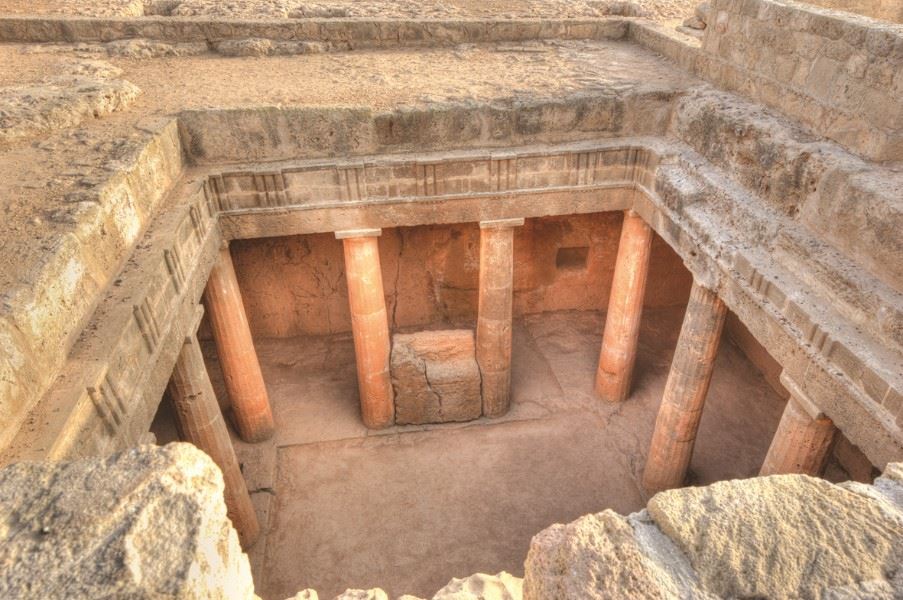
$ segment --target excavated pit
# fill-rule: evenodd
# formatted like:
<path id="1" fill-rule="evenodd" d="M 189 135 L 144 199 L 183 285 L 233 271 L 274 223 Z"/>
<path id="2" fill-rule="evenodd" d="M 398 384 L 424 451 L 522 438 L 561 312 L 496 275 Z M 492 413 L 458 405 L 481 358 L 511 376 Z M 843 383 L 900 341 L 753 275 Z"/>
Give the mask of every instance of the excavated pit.
<path id="1" fill-rule="evenodd" d="M 413 20 L 338 13 L 224 17 L 203 1 L 100 4 L 96 16 L 0 16 L 0 116 L 0 193 L 11 199 L 0 225 L 2 308 L 0 323 L 0 464 L 108 455 L 141 443 L 180 440 L 168 383 L 197 336 L 262 532 L 248 549 L 258 596 L 279 600 L 310 586 L 327 599 L 349 587 L 428 596 L 454 577 L 505 570 L 521 577 L 530 540 L 541 529 L 609 508 L 625 514 L 644 509 L 650 496 L 643 480 L 655 427 L 692 289 L 712 295 L 729 310 L 684 485 L 758 476 L 789 403 L 834 431 L 827 462 L 807 471 L 834 481 L 866 481 L 903 455 L 903 75 L 903 31 L 885 4 L 864 0 L 813 1 L 887 19 L 885 23 L 780 0 L 713 0 L 697 37 L 637 17 L 635 5 L 580 3 L 569 16 L 540 22 L 517 12 L 496 20 L 465 0 L 425 18 L 412 4 Z M 428 333 L 425 352 L 456 358 L 440 383 L 472 404 L 463 409 L 409 411 L 420 424 L 367 428 L 352 327 L 347 237 L 375 239 L 389 335 Z M 653 235 L 632 386 L 625 402 L 603 403 L 594 387 L 625 214 L 643 222 Z M 244 364 L 259 361 L 276 425 L 271 440 L 242 442 L 204 291 L 224 254 L 234 264 L 239 295 L 253 342 Z M 479 327 L 482 226 L 513 226 L 511 405 L 499 418 L 486 418 L 487 373 L 469 334 Z M 409 396 L 443 403 L 428 369 L 408 356 L 427 383 Z M 537 2 L 554 15 L 565 9 L 554 2 Z M 380 2 L 354 5 L 365 14 Z"/>
<path id="2" fill-rule="evenodd" d="M 529 219 L 515 237 L 512 409 L 503 418 L 369 430 L 361 423 L 341 242 L 326 234 L 243 240 L 230 247 L 277 424 L 274 441 L 246 445 L 230 430 L 253 498 L 267 526 L 250 553 L 258 593 L 265 599 L 285 597 L 307 586 L 330 598 L 348 588 L 383 587 L 391 596 L 405 593 L 426 596 L 452 578 L 472 573 L 505 571 L 523 577 L 523 560 L 533 535 L 547 526 L 607 507 L 625 514 L 642 509 L 647 499 L 638 481 L 686 306 L 692 276 L 661 238 L 654 241 L 633 390 L 627 405 L 601 403 L 592 391 L 622 217 L 618 212 Z M 725 331 L 688 482 L 697 485 L 757 475 L 786 401 L 773 361 L 734 317 Z M 474 223 L 384 229 L 379 242 L 391 330 L 398 332 L 474 327 L 477 305 L 479 230 Z M 228 398 L 209 329 L 202 323 L 200 333 L 217 397 Z M 160 443 L 179 440 L 169 405 L 165 401 L 151 428 Z M 825 476 L 838 481 L 849 477 L 834 459 Z M 578 264 L 561 260 L 561 250 L 584 257 Z"/>

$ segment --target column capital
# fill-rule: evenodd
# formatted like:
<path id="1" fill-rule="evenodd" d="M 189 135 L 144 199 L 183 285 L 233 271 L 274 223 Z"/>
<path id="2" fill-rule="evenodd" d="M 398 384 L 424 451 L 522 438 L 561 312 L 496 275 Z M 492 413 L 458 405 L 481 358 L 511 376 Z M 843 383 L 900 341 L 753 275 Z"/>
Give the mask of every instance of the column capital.
<path id="1" fill-rule="evenodd" d="M 499 219 L 480 221 L 479 225 L 481 229 L 502 228 L 516 227 L 523 226 L 525 222 L 525 218 L 508 218 L 504 219 Z"/>
<path id="2" fill-rule="evenodd" d="M 335 233 L 335 238 L 341 240 L 354 238 L 377 237 L 381 236 L 382 228 L 366 228 L 364 229 L 353 229 L 337 231 Z"/>
<path id="3" fill-rule="evenodd" d="M 790 394 L 790 401 L 796 403 L 811 419 L 816 420 L 828 418 L 826 414 L 814 403 L 809 395 L 804 392 L 796 382 L 788 375 L 787 371 L 782 371 L 780 377 L 780 381 Z"/>
<path id="4" fill-rule="evenodd" d="M 705 270 L 701 271 L 693 269 L 693 265 L 686 260 L 681 260 L 693 276 L 693 284 L 702 289 L 717 296 L 720 301 L 721 297 L 718 289 L 719 285 L 719 277 L 715 274 Z"/>
<path id="5" fill-rule="evenodd" d="M 197 332 L 200 326 L 201 321 L 205 311 L 202 303 L 195 306 L 194 314 L 192 314 L 191 319 L 188 325 L 183 342 L 185 344 L 197 344 Z"/>

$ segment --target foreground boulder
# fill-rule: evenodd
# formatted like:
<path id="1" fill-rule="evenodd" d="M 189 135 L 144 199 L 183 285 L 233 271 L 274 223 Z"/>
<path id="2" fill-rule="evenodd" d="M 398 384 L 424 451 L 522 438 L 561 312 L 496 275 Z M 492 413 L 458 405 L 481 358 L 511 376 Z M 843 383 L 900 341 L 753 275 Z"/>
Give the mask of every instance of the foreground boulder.
<path id="1" fill-rule="evenodd" d="M 444 587 L 432 596 L 431 600 L 521 600 L 523 580 L 504 571 L 494 575 L 478 573 L 465 578 L 454 578 Z M 380 588 L 366 590 L 347 590 L 332 600 L 389 600 L 387 594 Z M 317 600 L 315 593 L 313 597 L 299 595 L 290 600 Z M 410 595 L 403 595 L 396 600 L 425 600 L 418 597 Z"/>
<path id="2" fill-rule="evenodd" d="M 903 566 L 903 513 L 887 501 L 865 495 L 810 477 L 785 475 L 751 479 L 740 482 L 722 482 L 702 488 L 690 488 L 659 494 L 649 502 L 649 513 L 665 534 L 673 540 L 689 558 L 704 589 L 723 597 L 820 597 L 828 590 L 842 590 L 846 593 L 856 592 L 861 597 L 880 596 L 882 588 L 893 598 L 893 578 Z M 903 572 L 898 582 L 903 585 Z"/>
<path id="3" fill-rule="evenodd" d="M 494 576 L 480 573 L 472 575 L 466 578 L 454 578 L 433 596 L 432 600 L 521 600 L 522 594 L 523 580 L 503 571 Z"/>
<path id="4" fill-rule="evenodd" d="M 675 597 L 676 591 L 659 565 L 644 553 L 627 518 L 607 509 L 599 514 L 587 515 L 567 525 L 557 524 L 545 529 L 533 538 L 526 564 L 525 590 L 528 598 L 622 598 L 659 599 Z"/>
<path id="5" fill-rule="evenodd" d="M 66 463 L 23 463 L 0 469 L 0 584 L 0 598 L 73 599 L 77 598 L 184 599 L 204 598 L 246 600 L 254 597 L 250 567 L 225 511 L 222 475 L 210 458 L 189 444 L 172 444 L 166 447 L 144 446 L 104 459 L 92 459 Z"/>
<path id="6" fill-rule="evenodd" d="M 525 566 L 524 599 L 692 598 L 903 598 L 903 467 L 891 464 L 873 486 L 854 483 L 836 485 L 804 475 L 785 475 L 721 482 L 705 487 L 675 489 L 653 496 L 646 510 L 624 517 L 610 511 L 583 517 L 568 525 L 554 525 L 534 536 Z"/>
<path id="7" fill-rule="evenodd" d="M 524 580 L 504 572 L 450 580 L 431 600 L 525 600 L 780 598 L 893 599 L 903 597 L 903 464 L 891 464 L 874 484 L 850 483 L 836 485 L 803 475 L 784 475 L 723 482 L 704 487 L 671 490 L 652 497 L 646 510 L 624 517 L 609 510 L 545 529 L 534 537 L 526 560 Z M 249 565 L 226 514 L 221 473 L 207 456 L 186 443 L 163 447 L 143 446 L 111 457 L 64 463 L 23 463 L 0 469 L 0 598 L 255 599 Z M 345 591 L 337 600 L 390 600 L 381 588 Z M 316 591 L 300 591 L 292 600 L 318 600 Z M 398 600 L 420 600 L 410 595 Z"/>

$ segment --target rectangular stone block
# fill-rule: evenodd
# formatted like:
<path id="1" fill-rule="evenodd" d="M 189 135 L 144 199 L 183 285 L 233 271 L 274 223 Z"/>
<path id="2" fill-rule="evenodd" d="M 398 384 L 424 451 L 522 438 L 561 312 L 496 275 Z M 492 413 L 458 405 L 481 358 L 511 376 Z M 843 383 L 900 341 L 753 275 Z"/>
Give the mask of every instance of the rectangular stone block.
<path id="1" fill-rule="evenodd" d="M 478 418 L 482 415 L 481 378 L 475 355 L 474 333 L 470 330 L 443 330 L 394 335 L 391 356 L 391 376 L 395 394 L 395 423 L 401 425 L 466 421 Z"/>

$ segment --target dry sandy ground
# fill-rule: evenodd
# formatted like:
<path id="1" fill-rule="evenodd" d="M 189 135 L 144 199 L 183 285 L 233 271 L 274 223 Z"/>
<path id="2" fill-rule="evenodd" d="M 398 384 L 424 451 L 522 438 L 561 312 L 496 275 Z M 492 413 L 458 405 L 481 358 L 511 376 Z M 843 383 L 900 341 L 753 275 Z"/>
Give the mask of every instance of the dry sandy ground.
<path id="1" fill-rule="evenodd" d="M 612 14 L 635 14 L 637 7 L 643 14 L 656 19 L 673 19 L 690 15 L 698 0 L 395 0 L 324 0 L 313 2 L 305 0 L 19 0 L 1 0 L 0 14 L 74 14 L 86 16 L 140 16 L 146 14 L 160 14 L 176 16 L 208 16 L 242 18 L 368 17 L 373 18 L 557 18 L 602 16 Z"/>
<path id="2" fill-rule="evenodd" d="M 376 432 L 365 429 L 359 419 L 351 336 L 255 340 L 277 421 L 277 437 L 268 457 L 257 445 L 236 444 L 260 511 L 269 513 L 269 533 L 251 551 L 258 589 L 266 600 L 281 600 L 308 586 L 328 599 L 348 587 L 384 587 L 392 597 L 405 593 L 428 595 L 454 577 L 504 570 L 520 575 L 531 536 L 547 526 L 608 508 L 626 513 L 643 508 L 645 500 L 638 484 L 684 310 L 682 306 L 644 311 L 633 394 L 621 405 L 601 403 L 591 394 L 604 317 L 603 313 L 571 311 L 531 315 L 515 321 L 513 340 L 512 409 L 504 418 L 461 424 L 401 427 Z M 727 341 L 721 345 L 691 467 L 691 482 L 700 484 L 757 474 L 783 409 L 783 402 L 737 347 Z M 224 394 L 216 360 L 207 364 L 219 393 Z"/>

